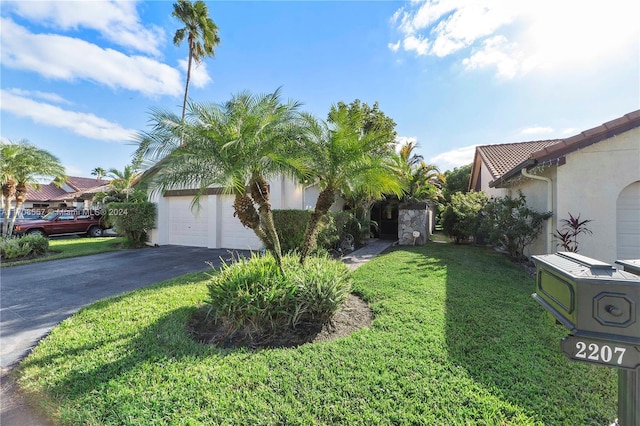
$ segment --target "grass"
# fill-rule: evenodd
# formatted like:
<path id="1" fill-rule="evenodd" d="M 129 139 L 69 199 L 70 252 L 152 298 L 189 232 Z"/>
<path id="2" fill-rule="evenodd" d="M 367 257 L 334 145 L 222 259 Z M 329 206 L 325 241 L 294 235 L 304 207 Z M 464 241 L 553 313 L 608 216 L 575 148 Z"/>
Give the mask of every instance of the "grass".
<path id="1" fill-rule="evenodd" d="M 89 255 L 120 250 L 121 245 L 124 241 L 124 237 L 101 237 L 97 238 L 81 237 L 72 237 L 70 238 L 51 238 L 49 244 L 49 252 L 46 256 L 30 259 L 11 262 L 3 261 L 0 266 L 6 267 L 59 259 Z"/>
<path id="2" fill-rule="evenodd" d="M 356 270 L 353 285 L 375 312 L 374 324 L 343 339 L 286 349 L 224 350 L 196 343 L 189 338 L 185 324 L 206 296 L 207 273 L 189 275 L 91 305 L 56 327 L 15 371 L 21 388 L 59 424 L 119 425 L 272 424 L 311 425 L 315 424 L 384 425 L 394 424 L 581 425 L 608 425 L 616 414 L 616 370 L 567 360 L 560 352 L 559 341 L 567 332 L 553 323 L 531 297 L 534 280 L 502 256 L 483 248 L 430 243 L 421 247 L 395 248 Z"/>

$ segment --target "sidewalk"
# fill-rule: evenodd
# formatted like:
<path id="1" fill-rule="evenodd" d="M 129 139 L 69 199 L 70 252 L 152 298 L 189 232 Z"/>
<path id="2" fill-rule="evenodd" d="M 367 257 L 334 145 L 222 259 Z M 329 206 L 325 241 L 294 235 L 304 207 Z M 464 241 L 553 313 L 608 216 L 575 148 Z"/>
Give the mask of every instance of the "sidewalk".
<path id="1" fill-rule="evenodd" d="M 16 384 L 8 377 L 11 370 L 3 368 L 0 374 L 1 387 L 0 392 L 1 399 L 0 422 L 3 426 L 47 426 L 51 424 L 50 420 L 40 417 L 28 407 L 21 396 L 16 389 Z M 350 269 L 354 270 L 365 263 L 374 258 L 388 248 L 393 245 L 392 241 L 373 239 L 367 245 L 343 257 L 342 260 Z"/>

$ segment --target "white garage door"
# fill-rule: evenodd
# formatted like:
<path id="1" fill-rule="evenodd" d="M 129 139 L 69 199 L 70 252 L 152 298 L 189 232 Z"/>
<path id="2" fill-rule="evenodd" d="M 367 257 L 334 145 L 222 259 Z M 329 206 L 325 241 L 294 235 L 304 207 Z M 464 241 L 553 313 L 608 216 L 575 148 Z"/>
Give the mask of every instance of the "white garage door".
<path id="1" fill-rule="evenodd" d="M 221 236 L 221 247 L 223 248 L 247 250 L 245 249 L 257 250 L 261 248 L 262 244 L 255 234 L 252 230 L 243 226 L 238 218 L 234 216 L 233 202 L 234 200 L 233 196 L 228 196 L 224 195 L 220 196 L 221 210 L 220 218 L 221 222 L 220 232 Z"/>
<path id="2" fill-rule="evenodd" d="M 200 201 L 200 210 L 192 212 L 191 208 L 192 196 L 180 196 L 178 197 L 168 197 L 169 207 L 169 244 L 188 246 L 207 247 L 208 233 L 207 204 L 205 196 Z"/>
<path id="3" fill-rule="evenodd" d="M 624 189 L 618 197 L 617 206 L 617 259 L 623 260 L 630 259 L 640 259 L 640 182 L 635 182 Z"/>

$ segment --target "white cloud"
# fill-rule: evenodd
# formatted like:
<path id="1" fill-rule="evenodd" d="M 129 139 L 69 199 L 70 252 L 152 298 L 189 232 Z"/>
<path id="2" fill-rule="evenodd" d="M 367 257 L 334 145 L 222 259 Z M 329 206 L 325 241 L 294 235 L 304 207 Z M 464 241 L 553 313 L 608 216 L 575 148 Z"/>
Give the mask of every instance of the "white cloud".
<path id="1" fill-rule="evenodd" d="M 117 124 L 91 114 L 66 110 L 57 106 L 20 96 L 5 90 L 0 90 L 0 108 L 17 116 L 28 118 L 38 123 L 65 129 L 82 136 L 97 140 L 114 141 L 131 141 L 136 132 L 131 129 L 126 129 Z"/>
<path id="2" fill-rule="evenodd" d="M 429 163 L 437 165 L 441 171 L 444 171 L 470 164 L 473 160 L 475 154 L 476 144 L 471 146 L 463 147 L 442 153 L 430 159 Z"/>
<path id="3" fill-rule="evenodd" d="M 65 104 L 69 105 L 73 104 L 59 95 L 55 93 L 38 91 L 39 90 L 25 90 L 17 88 L 8 88 L 7 91 L 15 95 L 23 97 L 31 97 L 40 99 L 60 104 Z"/>
<path id="4" fill-rule="evenodd" d="M 167 65 L 145 56 L 128 56 L 116 50 L 103 48 L 79 39 L 64 36 L 48 34 L 32 34 L 25 28 L 4 17 L 0 22 L 2 29 L 1 59 L 3 66 L 36 72 L 49 78 L 71 81 L 77 79 L 89 80 L 113 88 L 121 88 L 140 92 L 146 95 L 179 95 L 182 91 L 181 77 L 179 71 Z"/>
<path id="5" fill-rule="evenodd" d="M 552 127 L 535 126 L 531 126 L 533 127 L 529 127 L 522 129 L 521 133 L 526 135 L 537 134 L 546 134 L 554 132 Z"/>
<path id="6" fill-rule="evenodd" d="M 401 41 L 400 40 L 395 43 L 389 43 L 388 45 L 389 49 L 393 51 L 393 52 L 397 52 L 399 49 L 401 45 Z"/>
<path id="7" fill-rule="evenodd" d="M 192 64 L 190 84 L 196 87 L 200 88 L 204 87 L 212 81 L 208 73 L 206 63 L 202 62 L 198 64 L 194 61 Z M 188 58 L 183 60 L 179 60 L 179 64 L 180 68 L 184 71 L 185 77 L 187 73 L 188 62 Z"/>
<path id="8" fill-rule="evenodd" d="M 403 40 L 403 46 L 404 50 L 409 51 L 415 51 L 419 55 L 426 55 L 429 49 L 429 41 L 426 39 L 418 38 L 412 35 L 410 35 Z"/>
<path id="9" fill-rule="evenodd" d="M 486 68 L 495 69 L 498 75 L 505 78 L 513 78 L 534 70 L 550 70 L 571 72 L 586 64 L 604 64 L 607 59 L 637 51 L 640 28 L 637 24 L 637 17 L 640 13 L 640 3 L 632 0 L 613 0 L 607 3 L 570 0 L 560 2 L 551 0 L 525 1 L 499 0 L 428 0 L 418 3 L 405 4 L 395 12 L 390 22 L 405 39 L 420 40 L 430 40 L 430 44 L 418 50 L 410 43 L 401 45 L 404 50 L 419 55 L 428 55 L 443 57 L 459 52 L 463 54 L 463 63 L 468 70 Z"/>
<path id="10" fill-rule="evenodd" d="M 405 136 L 396 136 L 395 142 L 396 144 L 395 148 L 396 152 L 399 152 L 400 148 L 404 145 L 408 143 L 411 143 L 416 144 L 417 142 L 417 138 L 412 136 L 409 137 Z"/>
<path id="11" fill-rule="evenodd" d="M 570 134 L 572 135 L 577 133 L 578 131 L 578 129 L 574 128 L 565 128 L 567 129 L 563 129 L 562 134 L 565 135 Z"/>
<path id="12" fill-rule="evenodd" d="M 36 6 L 32 1 L 10 3 L 12 11 L 20 16 L 31 21 L 51 28 L 68 31 L 80 28 L 97 30 L 104 38 L 118 45 L 153 55 L 160 55 L 159 47 L 165 42 L 165 36 L 163 30 L 158 27 L 144 25 L 141 21 L 136 8 L 138 3 L 134 1 L 39 1 Z"/>

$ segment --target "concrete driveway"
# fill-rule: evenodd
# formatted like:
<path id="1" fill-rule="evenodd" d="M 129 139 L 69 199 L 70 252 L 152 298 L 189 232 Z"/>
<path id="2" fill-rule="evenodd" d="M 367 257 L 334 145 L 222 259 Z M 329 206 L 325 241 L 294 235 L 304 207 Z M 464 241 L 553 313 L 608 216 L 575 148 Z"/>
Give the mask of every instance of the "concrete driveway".
<path id="1" fill-rule="evenodd" d="M 225 249 L 211 249 L 177 246 L 162 246 L 135 250 L 127 250 L 5 268 L 0 269 L 0 367 L 6 371 L 27 355 L 40 339 L 47 335 L 52 328 L 79 309 L 100 299 L 129 291 L 188 273 L 211 269 L 207 262 L 220 266 L 220 258 L 231 259 L 231 252 Z"/>

